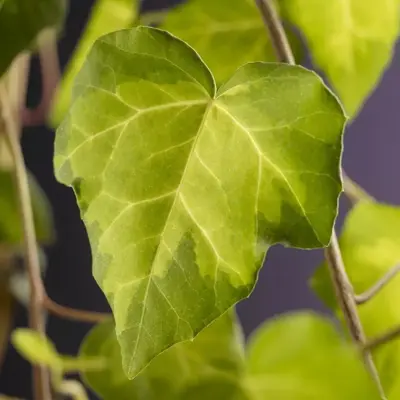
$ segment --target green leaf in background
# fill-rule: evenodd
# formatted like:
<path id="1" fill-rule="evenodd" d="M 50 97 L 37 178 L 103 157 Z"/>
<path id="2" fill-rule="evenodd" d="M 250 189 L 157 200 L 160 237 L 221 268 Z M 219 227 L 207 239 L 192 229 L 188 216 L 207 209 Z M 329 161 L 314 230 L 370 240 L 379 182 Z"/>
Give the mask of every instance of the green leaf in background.
<path id="1" fill-rule="evenodd" d="M 120 353 L 112 322 L 96 326 L 85 340 L 80 353 L 85 357 L 99 355 L 107 358 L 108 368 L 102 371 L 84 373 L 84 380 L 105 400 L 133 400 L 140 399 L 153 400 L 200 400 L 209 399 L 232 400 L 265 400 L 269 399 L 290 400 L 352 400 L 356 399 L 371 400 L 380 400 L 379 395 L 355 348 L 344 341 L 329 321 L 311 313 L 299 312 L 281 317 L 266 323 L 257 330 L 249 342 L 247 360 L 243 359 L 235 328 L 229 314 L 225 314 L 202 332 L 191 342 L 178 344 L 157 357 L 133 381 L 129 381 L 122 370 Z"/>
<path id="2" fill-rule="evenodd" d="M 371 287 L 388 271 L 394 266 L 400 262 L 400 208 L 382 204 L 372 203 L 360 203 L 351 210 L 346 219 L 340 239 L 340 244 L 345 266 L 356 293 L 362 293 Z M 359 314 L 367 336 L 374 337 L 399 324 L 400 320 L 400 275 L 392 280 L 384 289 L 368 302 L 359 307 Z M 400 371 L 400 341 L 394 341 L 373 351 L 374 355 L 384 388 L 389 394 L 393 384 L 397 381 Z M 323 300 L 339 314 L 327 269 L 324 264 L 317 271 L 312 280 L 312 287 Z"/>
<path id="3" fill-rule="evenodd" d="M 53 101 L 50 119 L 51 125 L 55 127 L 61 122 L 68 110 L 71 102 L 73 81 L 81 68 L 90 49 L 95 41 L 103 35 L 111 32 L 132 26 L 138 14 L 138 7 L 137 0 L 97 0 L 92 9 L 88 22 L 77 46 L 69 62 Z"/>
<path id="4" fill-rule="evenodd" d="M 5 72 L 15 57 L 23 50 L 29 49 L 33 46 L 38 35 L 43 29 L 57 27 L 63 23 L 66 5 L 65 0 L 0 0 L 0 46 L 1 50 L 0 65 L 0 77 Z"/>
<path id="5" fill-rule="evenodd" d="M 152 400 L 176 400 L 200 381 L 206 380 L 215 382 L 213 388 L 217 388 L 219 383 L 223 386 L 227 380 L 238 381 L 243 368 L 243 345 L 241 335 L 231 312 L 227 312 L 205 329 L 191 342 L 181 343 L 167 350 L 152 361 L 149 366 L 132 381 L 128 380 L 122 368 L 120 348 L 116 339 L 114 323 L 110 321 L 97 325 L 88 335 L 83 342 L 80 352 L 81 356 L 86 357 L 103 356 L 107 361 L 107 368 L 98 372 L 90 371 L 83 374 L 85 382 L 105 400 L 137 400 L 141 399 Z M 216 391 L 208 392 L 209 398 L 216 398 Z"/>
<path id="6" fill-rule="evenodd" d="M 55 168 L 58 181 L 74 187 L 91 242 L 94 276 L 110 302 L 115 318 L 125 371 L 131 379 L 159 353 L 176 343 L 190 339 L 234 304 L 250 294 L 267 248 L 277 242 L 308 248 L 325 246 L 329 243 L 341 188 L 339 169 L 342 133 L 345 120 L 341 107 L 316 74 L 297 66 L 259 63 L 247 64 L 216 92 L 213 77 L 194 51 L 183 42 L 158 29 L 141 27 L 104 36 L 95 44 L 75 85 L 75 99 L 69 115 L 57 131 L 55 154 Z"/>
<path id="7" fill-rule="evenodd" d="M 348 114 L 352 117 L 358 111 L 367 97 L 373 90 L 391 59 L 393 51 L 399 32 L 400 21 L 399 0 L 386 0 L 379 3 L 369 0 L 352 0 L 332 1 L 310 0 L 280 0 L 279 4 L 284 16 L 300 29 L 309 45 L 314 61 L 325 73 L 341 100 Z"/>
<path id="8" fill-rule="evenodd" d="M 353 400 L 357 399 L 370 400 L 376 400 L 381 399 L 374 383 L 365 369 L 361 358 L 355 348 L 343 341 L 329 321 L 309 313 L 300 312 L 295 314 L 290 314 L 267 323 L 257 331 L 250 341 L 248 352 L 248 376 L 246 382 L 246 386 L 254 399 L 261 400 L 273 399 L 286 400 Z"/>
<path id="9" fill-rule="evenodd" d="M 22 356 L 33 365 L 42 365 L 48 367 L 56 372 L 59 376 L 56 378 L 60 379 L 63 373 L 68 373 L 104 369 L 106 366 L 105 359 L 97 354 L 96 357 L 81 357 L 77 358 L 69 356 L 65 356 L 58 353 L 54 345 L 49 338 L 45 337 L 33 330 L 25 328 L 18 328 L 13 332 L 11 340 L 13 345 Z"/>
<path id="10" fill-rule="evenodd" d="M 205 61 L 213 73 L 217 83 L 221 83 L 228 79 L 239 67 L 248 62 L 259 61 L 276 61 L 275 52 L 271 43 L 268 38 L 267 32 L 259 11 L 253 0 L 189 0 L 169 12 L 161 25 L 162 28 L 184 40 L 196 50 Z M 292 32 L 287 31 L 297 60 L 302 52 L 300 40 Z"/>
<path id="11" fill-rule="evenodd" d="M 26 328 L 19 328 L 14 331 L 11 339 L 13 345 L 24 358 L 33 364 L 38 364 L 58 370 L 61 370 L 61 363 L 60 358 L 52 342 L 37 332 Z"/>
<path id="12" fill-rule="evenodd" d="M 23 239 L 23 230 L 19 212 L 18 199 L 14 182 L 13 174 L 10 170 L 0 169 L 0 244 L 13 246 L 22 243 Z M 51 243 L 55 236 L 53 219 L 52 214 L 51 207 L 46 196 L 41 188 L 32 174 L 29 174 L 29 179 L 36 232 L 38 241 L 43 244 L 47 244 Z"/>

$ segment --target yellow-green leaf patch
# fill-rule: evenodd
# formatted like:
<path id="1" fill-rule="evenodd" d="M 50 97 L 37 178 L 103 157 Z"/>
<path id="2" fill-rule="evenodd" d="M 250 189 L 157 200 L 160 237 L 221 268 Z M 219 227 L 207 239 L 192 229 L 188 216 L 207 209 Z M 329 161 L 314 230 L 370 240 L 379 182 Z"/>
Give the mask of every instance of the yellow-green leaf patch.
<path id="1" fill-rule="evenodd" d="M 336 0 L 332 1 L 310 0 L 281 0 L 279 4 L 285 17 L 299 28 L 309 45 L 314 61 L 325 73 L 341 100 L 348 114 L 352 116 L 358 111 L 378 82 L 393 54 L 393 49 L 399 34 L 400 20 L 400 0 L 383 0 L 377 5 L 376 1 L 366 0 Z"/>

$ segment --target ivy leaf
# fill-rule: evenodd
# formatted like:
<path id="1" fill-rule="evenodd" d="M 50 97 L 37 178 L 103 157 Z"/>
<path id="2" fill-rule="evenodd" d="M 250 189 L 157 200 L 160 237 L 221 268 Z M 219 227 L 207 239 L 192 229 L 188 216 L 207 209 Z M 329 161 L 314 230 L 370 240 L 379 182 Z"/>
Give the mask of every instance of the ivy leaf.
<path id="1" fill-rule="evenodd" d="M 23 230 L 18 205 L 18 197 L 15 186 L 13 174 L 9 169 L 0 169 L 0 244 L 11 246 L 19 245 L 23 239 Z M 51 209 L 48 199 L 32 174 L 29 174 L 29 180 L 36 231 L 38 241 L 44 244 L 50 244 L 55 237 L 54 226 Z"/>
<path id="2" fill-rule="evenodd" d="M 33 46 L 38 35 L 43 29 L 48 28 L 57 27 L 63 23 L 66 6 L 66 2 L 62 0 L 0 0 L 0 46 L 1 50 L 0 65 L 0 77 L 5 72 L 15 57 L 24 50 L 29 49 Z"/>
<path id="3" fill-rule="evenodd" d="M 346 219 L 340 239 L 340 245 L 346 270 L 353 285 L 356 293 L 362 293 L 374 285 L 387 271 L 400 262 L 400 208 L 378 203 L 358 203 L 350 212 Z M 367 336 L 372 337 L 377 336 L 397 325 L 400 320 L 399 298 L 400 274 L 392 280 L 385 288 L 372 299 L 359 307 L 359 314 Z M 397 380 L 400 369 L 400 342 L 394 340 L 393 342 L 374 350 L 374 358 L 380 373 L 383 385 L 388 393 Z M 317 271 L 311 282 L 313 288 L 322 299 L 339 314 L 339 309 L 336 303 L 327 268 L 324 264 Z"/>
<path id="4" fill-rule="evenodd" d="M 17 328 L 12 335 L 12 343 L 19 353 L 32 364 L 38 364 L 56 369 L 61 369 L 61 365 L 60 358 L 52 342 L 37 332 L 26 328 Z"/>
<path id="5" fill-rule="evenodd" d="M 73 81 L 81 68 L 90 49 L 95 41 L 103 35 L 117 30 L 130 27 L 138 16 L 138 7 L 137 0 L 97 0 L 92 9 L 88 22 L 77 46 L 69 62 L 59 87 L 57 90 L 53 103 L 50 118 L 50 122 L 52 126 L 58 126 L 67 112 L 70 105 Z"/>
<path id="6" fill-rule="evenodd" d="M 399 32 L 400 21 L 399 16 L 399 0 L 388 0 L 380 3 L 378 8 L 375 3 L 361 0 L 331 1 L 327 2 L 318 0 L 280 0 L 280 5 L 284 16 L 301 30 L 309 44 L 314 61 L 325 73 L 339 96 L 348 114 L 354 116 L 377 84 L 386 66 L 392 58 L 393 51 Z"/>
<path id="7" fill-rule="evenodd" d="M 238 327 L 232 313 L 228 312 L 203 331 L 191 342 L 181 343 L 168 350 L 153 360 L 147 368 L 143 371 L 132 381 L 128 380 L 122 368 L 120 348 L 116 339 L 114 323 L 111 321 L 100 324 L 93 328 L 83 342 L 80 352 L 81 356 L 86 357 L 103 356 L 107 361 L 107 368 L 100 371 L 88 371 L 83 374 L 85 381 L 104 399 L 133 400 L 146 398 L 146 400 L 170 399 L 175 400 L 199 381 L 213 379 L 216 387 L 220 382 L 223 386 L 226 377 L 234 381 L 238 378 L 243 366 L 243 351 L 241 339 L 238 335 Z M 209 392 L 208 395 L 214 396 L 216 392 Z"/>
<path id="8" fill-rule="evenodd" d="M 241 66 L 247 62 L 260 61 L 276 61 L 275 51 L 268 37 L 265 26 L 254 1 L 250 0 L 189 0 L 169 12 L 161 25 L 162 28 L 184 40 L 196 50 L 209 66 L 217 82 L 225 82 Z M 300 40 L 291 31 L 287 31 L 291 43 L 297 60 L 301 57 L 302 52 Z"/>
<path id="9" fill-rule="evenodd" d="M 255 399 L 304 400 L 352 400 L 356 399 L 375 400 L 381 399 L 371 378 L 365 369 L 362 361 L 356 349 L 343 341 L 329 321 L 310 313 L 299 312 L 294 314 L 289 314 L 266 324 L 257 331 L 249 343 L 248 368 L 248 376 L 246 386 Z"/>
<path id="10" fill-rule="evenodd" d="M 55 155 L 56 177 L 63 183 L 74 187 L 91 242 L 94 276 L 109 300 L 115 316 L 117 336 L 122 348 L 123 366 L 131 379 L 158 354 L 172 345 L 192 338 L 211 322 L 251 292 L 265 252 L 270 245 L 279 242 L 298 247 L 320 247 L 328 244 L 341 188 L 339 169 L 342 132 L 345 119 L 340 105 L 315 74 L 297 66 L 257 63 L 245 65 L 216 92 L 213 77 L 195 52 L 183 42 L 158 29 L 141 27 L 104 36 L 95 44 L 75 85 L 75 100 L 69 115 L 57 132 Z"/>
<path id="11" fill-rule="evenodd" d="M 63 373 L 93 370 L 97 370 L 105 368 L 105 362 L 104 358 L 98 356 L 94 357 L 81 357 L 79 358 L 61 355 L 57 351 L 54 345 L 49 338 L 45 337 L 33 330 L 25 328 L 17 328 L 12 335 L 12 343 L 17 350 L 26 360 L 35 365 L 42 365 L 50 368 L 56 372 L 59 379 Z"/>

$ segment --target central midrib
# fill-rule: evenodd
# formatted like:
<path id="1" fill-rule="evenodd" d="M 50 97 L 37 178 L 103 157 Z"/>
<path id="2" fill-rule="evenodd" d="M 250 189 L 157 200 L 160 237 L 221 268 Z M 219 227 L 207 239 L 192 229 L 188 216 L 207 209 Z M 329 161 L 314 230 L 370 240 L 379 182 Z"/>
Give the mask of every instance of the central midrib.
<path id="1" fill-rule="evenodd" d="M 184 182 L 186 173 L 198 141 L 209 113 L 214 103 L 215 97 L 214 93 L 214 98 L 210 98 L 206 108 L 201 122 L 198 129 L 187 159 L 187 161 L 184 169 L 179 183 L 176 190 L 176 194 L 164 224 L 164 227 L 160 235 L 160 238 L 153 261 L 151 267 L 148 277 L 148 281 L 146 286 L 145 293 L 143 299 L 143 305 L 142 312 L 139 324 L 139 330 L 134 350 L 130 359 L 128 367 L 129 375 L 133 372 L 131 367 L 133 358 L 136 356 L 137 351 L 140 340 L 141 339 L 142 327 L 146 312 L 146 303 L 149 291 L 150 284 L 152 280 L 153 273 L 154 267 L 159 256 L 159 252 L 161 245 L 163 237 L 169 224 L 169 220 L 176 205 L 177 200 L 179 197 L 179 193 L 181 189 L 182 183 Z M 157 285 L 158 290 L 161 291 L 158 287 Z"/>

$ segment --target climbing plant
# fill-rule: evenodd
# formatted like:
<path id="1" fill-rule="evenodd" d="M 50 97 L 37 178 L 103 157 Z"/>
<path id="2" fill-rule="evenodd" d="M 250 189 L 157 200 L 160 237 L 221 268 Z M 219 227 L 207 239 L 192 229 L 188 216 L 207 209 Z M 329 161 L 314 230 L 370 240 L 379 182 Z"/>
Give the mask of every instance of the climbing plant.
<path id="1" fill-rule="evenodd" d="M 56 45 L 69 5 L 61 0 L 0 0 L 0 225 L 1 301 L 0 360 L 10 333 L 13 346 L 34 366 L 33 399 L 48 400 L 65 396 L 79 400 L 89 398 L 84 385 L 68 375 L 79 372 L 84 384 L 104 399 L 212 399 L 231 400 L 400 399 L 400 341 L 397 274 L 400 256 L 400 210 L 395 205 L 381 204 L 348 177 L 341 167 L 343 134 L 379 81 L 392 56 L 399 31 L 400 3 L 396 0 L 385 0 L 378 4 L 364 0 L 321 1 L 317 0 L 189 0 L 173 8 L 144 13 L 134 0 L 96 0 L 82 37 L 62 77 L 59 73 Z M 90 240 L 94 277 L 113 311 L 109 314 L 73 309 L 56 303 L 47 294 L 41 278 L 44 256 L 41 247 L 55 242 L 55 231 L 47 198 L 25 166 L 20 140 L 23 127 L 46 123 L 55 128 L 54 173 L 60 183 L 72 187 Z M 245 342 L 234 306 L 251 294 L 269 248 L 278 243 L 301 249 L 324 248 L 326 260 L 312 279 L 311 286 L 337 316 L 340 326 L 310 311 L 291 313 L 266 322 Z M 45 312 L 94 324 L 76 356 L 61 354 L 46 336 Z M 34 110 L 25 108 L 30 56 L 39 53 L 43 81 L 42 100 Z M 12 296 L 28 303 L 29 327 L 10 332 Z M 339 240 L 334 228 L 341 192 L 353 202 Z M 13 263 L 22 245 L 27 279 L 24 292 L 15 282 Z M 310 53 L 315 71 L 299 66 Z"/>

